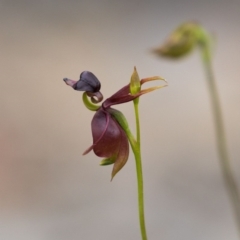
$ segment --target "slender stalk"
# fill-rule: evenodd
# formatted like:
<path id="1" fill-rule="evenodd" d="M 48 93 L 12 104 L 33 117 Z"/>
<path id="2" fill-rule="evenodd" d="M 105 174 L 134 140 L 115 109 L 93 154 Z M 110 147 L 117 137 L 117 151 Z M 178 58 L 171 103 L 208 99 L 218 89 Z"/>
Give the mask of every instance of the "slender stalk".
<path id="1" fill-rule="evenodd" d="M 140 140 L 140 128 L 139 113 L 138 107 L 139 103 L 139 98 L 138 98 L 133 101 L 134 103 L 134 107 L 136 122 L 136 132 L 137 142 L 140 150 L 140 143 L 141 145 Z"/>
<path id="2" fill-rule="evenodd" d="M 147 240 L 147 236 L 145 224 L 144 209 L 144 196 L 143 179 L 142 166 L 141 159 L 140 140 L 140 130 L 139 113 L 138 108 L 139 98 L 138 98 L 134 100 L 134 106 L 136 121 L 136 131 L 137 141 L 135 146 L 136 146 L 133 150 L 135 158 L 136 164 L 137 177 L 138 189 L 138 200 L 139 216 L 140 226 L 141 230 L 142 240 Z"/>
<path id="3" fill-rule="evenodd" d="M 143 181 L 142 166 L 141 159 L 140 138 L 140 132 L 139 113 L 138 108 L 139 98 L 138 98 L 133 101 L 134 102 L 134 106 L 136 122 L 136 133 L 137 137 L 135 138 L 132 133 L 123 114 L 119 111 L 115 110 L 111 112 L 111 109 L 110 111 L 121 126 L 125 132 L 127 136 L 134 154 L 136 163 L 137 180 L 138 188 L 138 199 L 139 217 L 142 240 L 147 240 L 146 227 L 145 227 L 144 206 L 144 200 Z"/>
<path id="4" fill-rule="evenodd" d="M 202 54 L 202 58 L 204 66 L 206 73 L 208 85 L 211 101 L 215 126 L 216 138 L 217 144 L 217 148 L 220 162 L 222 173 L 227 190 L 231 201 L 235 216 L 237 228 L 240 237 L 240 197 L 238 189 L 230 163 L 227 147 L 225 134 L 222 113 L 218 93 L 216 85 L 212 68 L 212 65 L 210 49 L 208 42 L 207 41 L 201 45 Z"/>

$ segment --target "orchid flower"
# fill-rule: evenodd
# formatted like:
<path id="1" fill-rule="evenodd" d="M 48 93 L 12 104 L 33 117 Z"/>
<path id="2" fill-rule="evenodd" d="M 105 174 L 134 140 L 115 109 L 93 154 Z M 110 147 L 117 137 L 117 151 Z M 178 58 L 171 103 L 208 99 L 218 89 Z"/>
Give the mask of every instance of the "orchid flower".
<path id="1" fill-rule="evenodd" d="M 106 158 L 99 164 L 104 165 L 114 164 L 112 175 L 112 179 L 118 171 L 124 166 L 128 159 L 129 153 L 129 149 L 128 138 L 124 130 L 117 120 L 114 116 L 119 115 L 119 111 L 115 109 L 111 108 L 111 106 L 128 102 L 133 100 L 146 93 L 147 93 L 164 86 L 158 86 L 142 90 L 135 94 L 131 94 L 130 89 L 130 83 L 122 88 L 110 97 L 105 100 L 102 104 L 97 110 L 92 120 L 91 126 L 92 130 L 93 143 L 82 155 L 89 153 L 92 149 L 98 157 Z M 80 79 L 77 81 L 66 78 L 63 79 L 67 85 L 71 86 L 74 90 L 86 92 L 87 96 L 91 97 L 91 101 L 94 103 L 97 103 L 103 99 L 102 95 L 100 91 L 101 86 L 100 82 L 96 76 L 92 73 L 88 71 L 85 71 L 80 74 Z M 156 80 L 165 80 L 162 78 L 157 76 L 155 77 L 148 78 L 140 81 L 140 85 L 146 82 Z M 121 117 L 124 118 L 123 114 Z"/>
<path id="2" fill-rule="evenodd" d="M 134 68 L 134 71 L 131 77 L 130 83 L 125 86 L 108 98 L 102 102 L 101 106 L 95 104 L 102 101 L 103 97 L 102 93 L 100 92 L 101 84 L 97 77 L 92 73 L 88 71 L 85 71 L 80 74 L 80 79 L 77 81 L 66 78 L 63 79 L 67 85 L 71 86 L 74 90 L 83 91 L 83 102 L 88 109 L 96 112 L 93 117 L 91 124 L 93 143 L 83 154 L 84 155 L 88 153 L 92 150 L 99 157 L 105 158 L 99 164 L 103 166 L 105 165 L 114 164 L 111 178 L 113 178 L 122 168 L 127 162 L 129 155 L 129 142 L 135 156 L 137 168 L 139 187 L 139 204 L 140 218 L 142 237 L 143 240 L 147 240 L 144 220 L 143 207 L 143 192 L 142 177 L 141 162 L 139 124 L 139 120 L 138 111 L 136 111 L 138 104 L 138 98 L 142 95 L 163 87 L 167 86 L 166 82 L 163 78 L 156 76 L 140 80 L 136 68 Z M 128 126 L 127 120 L 121 112 L 111 107 L 112 106 L 129 102 L 134 101 L 137 124 L 137 139 L 134 138 Z M 156 80 L 161 80 L 165 81 L 165 85 L 152 87 L 147 89 L 141 90 L 141 87 L 144 83 Z"/>

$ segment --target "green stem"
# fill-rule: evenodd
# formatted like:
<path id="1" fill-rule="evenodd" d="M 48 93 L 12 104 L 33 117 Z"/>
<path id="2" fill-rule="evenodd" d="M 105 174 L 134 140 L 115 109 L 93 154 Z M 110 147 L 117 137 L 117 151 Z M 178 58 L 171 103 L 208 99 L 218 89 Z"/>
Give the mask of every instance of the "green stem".
<path id="1" fill-rule="evenodd" d="M 135 157 L 136 165 L 137 176 L 138 190 L 138 198 L 139 216 L 140 226 L 141 230 L 142 240 L 147 240 L 146 228 L 145 226 L 144 207 L 144 199 L 143 180 L 142 166 L 141 159 L 140 139 L 140 130 L 139 113 L 138 108 L 139 98 L 138 98 L 134 100 L 134 106 L 136 121 L 136 129 L 137 141 L 135 147 L 133 148 L 133 152 Z"/>
<path id="2" fill-rule="evenodd" d="M 138 187 L 138 202 L 139 214 L 140 226 L 142 238 L 142 240 L 147 240 L 146 230 L 145 226 L 144 209 L 144 201 L 143 184 L 143 180 L 142 167 L 141 160 L 140 139 L 140 130 L 139 117 L 138 104 L 139 100 L 138 98 L 134 100 L 134 105 L 136 120 L 136 132 L 137 138 L 136 140 L 130 130 L 126 119 L 123 114 L 119 111 L 115 109 L 114 110 L 110 108 L 109 110 L 108 110 L 121 126 L 122 128 L 125 132 L 127 136 L 134 154 L 136 162 L 137 179 Z"/>
<path id="3" fill-rule="evenodd" d="M 230 200 L 231 200 L 235 216 L 238 232 L 240 237 L 240 197 L 237 186 L 232 169 L 231 168 L 227 147 L 225 134 L 222 113 L 218 93 L 216 85 L 214 78 L 212 67 L 211 55 L 210 50 L 209 44 L 207 41 L 204 43 L 202 43 L 202 58 L 206 73 L 208 82 L 208 87 L 209 89 L 212 106 L 215 125 L 216 137 L 218 153 L 222 172 L 225 184 L 229 194 Z"/>
<path id="4" fill-rule="evenodd" d="M 140 128 L 139 113 L 138 106 L 139 102 L 139 98 L 138 98 L 134 100 L 134 108 L 136 120 L 136 130 L 137 142 L 139 146 L 140 149 L 140 143 L 141 145 L 140 140 Z"/>

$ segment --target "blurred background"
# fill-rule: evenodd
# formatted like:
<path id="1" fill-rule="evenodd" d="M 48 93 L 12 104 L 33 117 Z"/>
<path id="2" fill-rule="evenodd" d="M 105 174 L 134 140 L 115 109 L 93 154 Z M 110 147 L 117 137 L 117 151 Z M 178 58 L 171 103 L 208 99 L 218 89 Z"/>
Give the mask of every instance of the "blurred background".
<path id="1" fill-rule="evenodd" d="M 61 80 L 65 77 L 78 80 L 80 72 L 87 70 L 92 71 L 102 83 L 102 92 L 106 98 L 128 83 L 135 65 L 141 78 L 157 75 L 165 77 L 169 81 L 169 86 L 141 97 L 140 111 L 141 117 L 143 165 L 145 184 L 145 201 L 146 221 L 149 240 L 173 240 L 177 239 L 194 240 L 238 240 L 231 206 L 222 178 L 217 156 L 211 110 L 205 77 L 199 53 L 195 51 L 187 57 L 178 61 L 173 61 L 161 59 L 151 53 L 151 49 L 162 44 L 172 30 L 184 21 L 197 20 L 214 35 L 216 42 L 214 53 L 214 69 L 223 110 L 229 150 L 235 175 L 240 186 L 240 130 L 239 126 L 240 118 L 240 75 L 239 71 L 240 53 L 239 41 L 240 0 L 193 1 L 185 0 L 138 1 L 96 0 L 81 1 L 73 0 L 24 0 L 20 1 L 0 0 L 0 29 L 1 33 L 0 82 L 0 240 L 80 240 L 107 240 L 140 239 L 137 204 L 137 190 L 134 158 L 131 153 L 128 162 L 111 183 L 110 178 L 112 166 L 104 167 L 99 166 L 100 159 L 92 153 L 82 157 L 83 151 L 92 144 L 90 124 L 93 114 L 83 106 L 80 92 L 74 91 Z M 132 102 L 117 107 L 127 116 L 130 125 L 134 129 L 134 119 Z"/>

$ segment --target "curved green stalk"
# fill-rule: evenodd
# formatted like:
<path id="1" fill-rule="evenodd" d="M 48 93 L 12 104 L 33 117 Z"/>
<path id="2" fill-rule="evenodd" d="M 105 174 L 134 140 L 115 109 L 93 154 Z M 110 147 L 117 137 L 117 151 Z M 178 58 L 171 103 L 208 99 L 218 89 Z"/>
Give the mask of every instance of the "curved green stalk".
<path id="1" fill-rule="evenodd" d="M 84 92 L 82 96 L 82 98 L 83 102 L 86 107 L 87 108 L 92 111 L 96 111 L 101 107 L 99 106 L 95 104 L 94 104 L 90 101 L 89 100 L 88 96 L 86 92 Z"/>
<path id="2" fill-rule="evenodd" d="M 218 153 L 222 172 L 225 184 L 228 191 L 229 195 L 234 211 L 238 232 L 240 237 L 240 197 L 238 189 L 230 163 L 230 159 L 229 159 L 227 147 L 225 134 L 222 113 L 218 93 L 216 85 L 214 78 L 212 67 L 211 55 L 209 43 L 206 39 L 206 41 L 202 42 L 201 46 L 202 54 L 202 58 L 207 77 L 208 86 L 212 105 L 213 114 L 215 125 L 216 137 Z"/>

